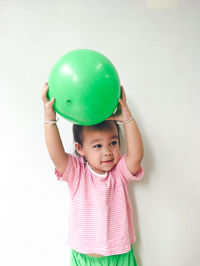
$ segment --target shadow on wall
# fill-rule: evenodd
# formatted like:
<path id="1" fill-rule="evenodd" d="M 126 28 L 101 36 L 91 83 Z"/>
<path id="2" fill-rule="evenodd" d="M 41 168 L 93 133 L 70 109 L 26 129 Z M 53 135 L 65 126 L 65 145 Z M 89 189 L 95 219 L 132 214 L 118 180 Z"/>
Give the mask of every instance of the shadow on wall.
<path id="1" fill-rule="evenodd" d="M 140 225 L 138 221 L 138 212 L 134 190 L 136 184 L 137 186 L 137 181 L 133 182 L 130 182 L 127 187 L 128 193 L 130 198 L 133 211 L 134 227 L 135 227 L 136 237 L 137 238 L 136 242 L 133 246 L 138 266 L 142 266 L 142 263 L 140 257 L 140 246 L 141 242 L 140 231 Z M 141 125 L 139 125 L 140 132 L 142 133 L 143 144 L 144 148 L 144 156 L 142 162 L 142 166 L 144 171 L 144 175 L 143 179 L 138 182 L 143 182 L 143 186 L 146 186 L 149 181 L 148 176 L 151 176 L 151 172 L 154 167 L 154 160 L 152 152 L 152 148 L 148 142 L 148 139 L 145 137 L 145 133 L 142 127 L 141 123 L 137 123 Z M 121 127 L 121 136 L 120 140 L 121 144 L 120 149 L 122 155 L 126 153 L 127 152 L 126 145 L 126 139 L 125 134 L 123 129 Z M 148 159 L 145 163 L 145 158 L 149 158 Z M 146 170 L 147 170 L 148 174 L 147 176 Z M 135 116 L 138 117 L 138 115 Z"/>

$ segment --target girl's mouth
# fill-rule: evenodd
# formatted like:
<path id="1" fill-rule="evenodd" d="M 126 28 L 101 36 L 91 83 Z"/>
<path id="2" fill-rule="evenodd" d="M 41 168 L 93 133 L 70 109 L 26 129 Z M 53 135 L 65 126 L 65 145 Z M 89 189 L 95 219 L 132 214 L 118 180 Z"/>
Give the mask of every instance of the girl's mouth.
<path id="1" fill-rule="evenodd" d="M 108 164 L 113 162 L 115 160 L 113 159 L 111 160 L 103 161 L 103 163 L 108 163 Z"/>

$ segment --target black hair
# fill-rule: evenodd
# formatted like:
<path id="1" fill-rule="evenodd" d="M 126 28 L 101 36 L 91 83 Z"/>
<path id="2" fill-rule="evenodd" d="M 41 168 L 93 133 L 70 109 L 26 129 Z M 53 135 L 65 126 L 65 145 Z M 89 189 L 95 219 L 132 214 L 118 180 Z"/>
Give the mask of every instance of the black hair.
<path id="1" fill-rule="evenodd" d="M 113 121 L 116 126 L 118 134 L 118 138 L 119 144 L 120 146 L 120 137 L 121 135 L 120 128 L 116 121 L 112 120 L 106 120 L 102 122 L 91 126 L 85 126 L 74 124 L 73 125 L 73 134 L 74 142 L 78 142 L 81 146 L 83 143 L 83 134 L 82 134 L 84 126 L 85 127 L 90 127 L 94 129 L 102 130 L 106 130 L 112 128 L 112 124 L 111 121 Z M 75 154 L 78 155 L 79 155 L 77 151 L 75 149 Z"/>

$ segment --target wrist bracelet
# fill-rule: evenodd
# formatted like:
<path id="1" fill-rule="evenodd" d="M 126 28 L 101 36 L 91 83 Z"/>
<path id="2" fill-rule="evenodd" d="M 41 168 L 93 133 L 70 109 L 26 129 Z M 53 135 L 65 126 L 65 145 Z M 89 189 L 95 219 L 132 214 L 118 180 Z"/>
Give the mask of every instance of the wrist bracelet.
<path id="1" fill-rule="evenodd" d="M 123 125 L 135 119 L 133 118 L 135 117 L 131 117 L 131 118 L 124 122 L 117 122 L 117 124 L 122 125 Z"/>
<path id="2" fill-rule="evenodd" d="M 52 124 L 56 124 L 58 122 L 59 118 L 55 119 L 57 120 L 44 120 L 44 123 Z"/>

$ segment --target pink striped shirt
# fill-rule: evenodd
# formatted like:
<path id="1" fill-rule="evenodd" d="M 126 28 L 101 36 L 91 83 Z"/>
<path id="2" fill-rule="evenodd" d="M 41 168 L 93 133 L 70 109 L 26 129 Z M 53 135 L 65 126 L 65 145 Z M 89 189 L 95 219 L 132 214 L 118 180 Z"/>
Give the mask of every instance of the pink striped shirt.
<path id="1" fill-rule="evenodd" d="M 136 241 L 135 231 L 133 221 L 133 216 L 131 202 L 127 190 L 127 185 L 131 180 L 140 179 L 143 177 L 143 170 L 141 166 L 137 174 L 133 176 L 126 167 L 125 156 L 121 156 L 117 164 L 108 172 L 103 175 L 98 174 L 93 171 L 87 163 L 85 163 L 82 157 L 74 156 L 68 153 L 68 164 L 66 169 L 62 176 L 55 168 L 55 173 L 59 180 L 67 181 L 70 195 L 71 203 L 69 222 L 70 227 L 68 241 L 69 246 L 78 252 L 86 254 L 94 253 L 101 254 L 105 256 L 121 254 L 130 251 L 131 247 L 130 245 Z"/>

